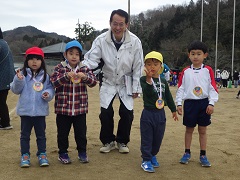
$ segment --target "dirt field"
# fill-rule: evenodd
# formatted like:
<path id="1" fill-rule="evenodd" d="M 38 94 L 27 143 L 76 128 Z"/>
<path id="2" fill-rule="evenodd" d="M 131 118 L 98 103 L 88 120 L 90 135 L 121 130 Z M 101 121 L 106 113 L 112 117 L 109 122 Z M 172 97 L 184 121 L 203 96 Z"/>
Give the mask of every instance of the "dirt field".
<path id="1" fill-rule="evenodd" d="M 1 173 L 0 178 L 2 180 L 9 179 L 13 180 L 30 179 L 40 180 L 55 179 L 87 179 L 96 180 L 115 179 L 119 180 L 138 179 L 167 179 L 220 180 L 229 180 L 239 179 L 240 173 L 238 165 L 240 164 L 240 106 L 240 99 L 235 99 L 238 89 L 219 89 L 220 98 L 219 101 L 215 106 L 215 112 L 212 117 L 212 124 L 208 129 L 208 138 L 207 155 L 213 167 L 207 168 L 201 167 L 199 163 L 199 148 L 198 135 L 196 131 L 194 133 L 192 145 L 191 149 L 192 153 L 192 159 L 188 165 L 183 165 L 178 162 L 184 151 L 184 129 L 181 116 L 179 122 L 175 122 L 171 117 L 170 109 L 165 108 L 167 116 L 167 124 L 165 136 L 159 153 L 157 156 L 161 166 L 157 168 L 155 173 L 146 173 L 141 169 L 140 138 L 139 121 L 142 109 L 142 98 L 135 99 L 134 120 L 131 133 L 131 141 L 129 144 L 130 154 L 121 154 L 116 150 L 106 154 L 99 153 L 99 148 L 101 147 L 101 143 L 99 139 L 100 123 L 98 116 L 100 107 L 99 108 L 98 86 L 89 90 L 89 114 L 87 115 L 88 137 L 88 152 L 90 163 L 86 164 L 81 164 L 77 158 L 77 152 L 75 149 L 75 143 L 72 129 L 69 137 L 70 143 L 69 154 L 74 163 L 67 165 L 61 164 L 57 159 L 57 151 L 55 115 L 53 109 L 53 101 L 50 102 L 50 114 L 47 118 L 47 130 L 46 128 L 48 158 L 51 166 L 43 168 L 39 167 L 36 155 L 36 139 L 33 129 L 31 139 L 31 167 L 27 169 L 20 168 L 20 146 L 19 142 L 20 130 L 20 119 L 15 113 L 15 108 L 18 97 L 10 92 L 8 98 L 8 102 L 11 119 L 11 123 L 15 129 L 0 131 L 0 151 L 2 156 L 0 166 Z M 115 109 L 115 125 L 118 121 L 118 111 L 116 111 L 118 106 L 118 100 L 114 103 Z M 176 87 L 170 87 L 174 98 L 175 97 Z"/>

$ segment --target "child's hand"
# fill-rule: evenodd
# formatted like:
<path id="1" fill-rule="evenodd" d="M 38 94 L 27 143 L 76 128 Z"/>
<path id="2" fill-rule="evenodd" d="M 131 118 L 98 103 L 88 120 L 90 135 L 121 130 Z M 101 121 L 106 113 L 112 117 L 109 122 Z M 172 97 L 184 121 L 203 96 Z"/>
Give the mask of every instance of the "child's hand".
<path id="1" fill-rule="evenodd" d="M 76 74 L 80 79 L 85 80 L 87 79 L 87 75 L 82 72 L 79 72 Z"/>
<path id="2" fill-rule="evenodd" d="M 206 112 L 209 116 L 210 115 L 214 112 L 214 106 L 210 105 L 209 104 L 206 110 Z"/>
<path id="3" fill-rule="evenodd" d="M 19 68 L 16 72 L 16 74 L 18 78 L 18 79 L 22 80 L 24 76 L 22 74 L 20 69 Z"/>
<path id="4" fill-rule="evenodd" d="M 182 115 L 182 106 L 177 106 L 177 111 L 179 115 Z"/>
<path id="5" fill-rule="evenodd" d="M 42 98 L 45 99 L 49 97 L 49 93 L 47 92 L 45 92 L 42 94 Z"/>
<path id="6" fill-rule="evenodd" d="M 73 71 L 71 71 L 67 73 L 67 75 L 69 79 L 74 78 L 75 74 Z"/>
<path id="7" fill-rule="evenodd" d="M 173 111 L 172 116 L 175 121 L 178 121 L 178 117 L 176 112 L 174 112 Z"/>
<path id="8" fill-rule="evenodd" d="M 147 78 L 152 78 L 153 72 L 151 70 L 147 70 L 145 67 L 144 70 L 146 74 Z"/>

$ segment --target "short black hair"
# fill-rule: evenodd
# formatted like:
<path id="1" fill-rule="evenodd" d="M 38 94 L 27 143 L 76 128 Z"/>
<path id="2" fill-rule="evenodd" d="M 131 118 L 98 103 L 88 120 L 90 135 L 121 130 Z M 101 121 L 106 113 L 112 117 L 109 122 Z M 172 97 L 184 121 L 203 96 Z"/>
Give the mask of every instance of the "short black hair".
<path id="1" fill-rule="evenodd" d="M 205 43 L 201 42 L 202 41 L 194 40 L 196 41 L 192 41 L 189 45 L 188 48 L 188 52 L 189 54 L 191 50 L 201 50 L 205 53 L 204 54 L 208 52 L 208 49 Z"/>
<path id="2" fill-rule="evenodd" d="M 125 23 L 127 24 L 129 20 L 129 16 L 127 12 L 121 9 L 116 9 L 118 10 L 113 10 L 110 16 L 110 22 L 112 22 L 112 19 L 115 14 L 119 14 L 118 15 L 125 18 Z"/>

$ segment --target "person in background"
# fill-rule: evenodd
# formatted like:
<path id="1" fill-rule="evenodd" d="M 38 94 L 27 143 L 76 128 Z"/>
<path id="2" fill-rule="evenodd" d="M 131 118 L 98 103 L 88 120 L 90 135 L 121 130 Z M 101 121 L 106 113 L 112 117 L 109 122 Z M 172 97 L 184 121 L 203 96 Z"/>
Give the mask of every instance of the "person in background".
<path id="1" fill-rule="evenodd" d="M 221 78 L 221 74 L 219 69 L 216 70 L 216 75 L 215 79 L 217 87 L 220 88 L 221 88 L 221 82 L 220 84 Z"/>
<path id="2" fill-rule="evenodd" d="M 233 76 L 234 83 L 234 87 L 237 88 L 238 86 L 239 76 L 239 72 L 236 70 L 235 69 Z"/>
<path id="3" fill-rule="evenodd" d="M 191 157 L 191 151 L 190 149 L 194 130 L 197 124 L 198 126 L 198 130 L 200 146 L 200 154 L 199 158 L 200 162 L 203 167 L 210 167 L 211 165 L 206 155 L 207 141 L 207 128 L 211 123 L 211 115 L 214 111 L 214 105 L 218 100 L 218 93 L 214 77 L 214 73 L 211 67 L 203 64 L 204 59 L 208 56 L 207 50 L 207 46 L 203 42 L 199 41 L 193 41 L 188 47 L 188 56 L 192 63 L 191 66 L 185 68 L 182 72 L 178 85 L 178 89 L 176 95 L 177 110 L 179 115 L 183 115 L 183 123 L 186 127 L 185 132 L 185 152 L 181 159 L 180 158 L 180 163 L 184 164 L 188 164 Z M 184 107 L 182 111 L 182 101 L 184 101 Z"/>
<path id="4" fill-rule="evenodd" d="M 173 86 L 176 86 L 178 82 L 178 80 L 177 73 L 175 72 L 173 72 L 172 78 Z"/>
<path id="5" fill-rule="evenodd" d="M 49 115 L 49 106 L 48 102 L 52 100 L 54 96 L 54 90 L 50 80 L 49 76 L 46 71 L 46 66 L 44 60 L 44 54 L 42 50 L 38 47 L 32 47 L 26 50 L 26 58 L 22 70 L 18 70 L 14 78 L 11 88 L 12 92 L 20 96 L 17 105 L 16 110 L 21 119 L 21 135 L 20 139 L 21 151 L 21 161 L 20 166 L 24 168 L 30 166 L 30 137 L 33 126 L 34 128 L 36 137 L 37 147 L 38 150 L 36 154 L 38 158 L 39 164 L 41 167 L 50 165 L 46 154 L 46 137 L 45 133 L 46 125 L 46 116 Z"/>
<path id="6" fill-rule="evenodd" d="M 10 87 L 10 83 L 11 83 L 14 77 L 15 73 L 13 59 L 12 53 L 7 43 L 3 38 L 3 34 L 1 28 L 0 29 L 0 75 L 0 130 L 8 130 L 13 128 L 10 123 L 9 111 L 7 103 L 7 98 Z"/>
<path id="7" fill-rule="evenodd" d="M 164 68 L 161 74 L 160 73 L 161 78 L 165 78 L 168 82 L 170 80 L 170 76 L 169 78 L 170 74 L 170 68 L 166 65 L 168 64 L 163 63 L 163 66 Z"/>
<path id="8" fill-rule="evenodd" d="M 67 43 L 64 54 L 65 60 L 56 66 L 52 75 L 51 76 L 51 80 L 55 89 L 55 104 L 54 104 L 56 116 L 57 132 L 57 141 L 59 150 L 58 153 L 59 154 L 58 159 L 61 163 L 66 164 L 72 163 L 68 153 L 69 142 L 68 138 L 71 127 L 73 124 L 74 132 L 74 136 L 77 147 L 78 154 L 78 158 L 81 163 L 87 163 L 89 162 L 87 154 L 87 139 L 86 135 L 87 131 L 86 119 L 86 115 L 88 112 L 88 100 L 87 87 L 93 87 L 97 84 L 97 80 L 95 76 L 90 69 L 89 69 L 80 62 L 81 58 L 82 50 L 81 44 L 78 41 L 74 40 Z"/>
<path id="9" fill-rule="evenodd" d="M 228 71 L 224 69 L 221 74 L 221 76 L 223 88 L 227 88 L 227 83 L 229 76 L 229 75 Z"/>
<path id="10" fill-rule="evenodd" d="M 230 71 L 228 72 L 229 76 L 227 80 L 227 88 L 232 88 L 232 75 Z"/>
<path id="11" fill-rule="evenodd" d="M 138 97 L 141 92 L 140 79 L 143 69 L 143 51 L 141 42 L 139 38 L 128 30 L 129 20 L 129 14 L 123 10 L 120 9 L 112 11 L 110 18 L 110 29 L 106 32 L 98 36 L 94 41 L 90 50 L 85 54 L 83 62 L 85 65 L 91 69 L 97 68 L 102 58 L 103 64 L 102 71 L 103 75 L 102 84 L 100 88 L 100 102 L 101 110 L 99 117 L 101 122 L 100 139 L 103 145 L 100 149 L 100 153 L 107 153 L 114 149 L 115 149 L 115 142 L 117 142 L 117 147 L 120 153 L 128 153 L 130 148 L 126 145 L 130 142 L 130 134 L 133 118 L 133 99 Z M 114 115 L 113 102 L 115 97 L 119 97 L 120 104 L 119 111 L 120 119 L 118 123 L 117 134 L 114 134 L 114 121 L 113 119 Z"/>
<path id="12" fill-rule="evenodd" d="M 146 76 L 141 76 L 140 80 L 143 93 L 143 97 L 144 107 L 140 120 L 141 144 L 142 162 L 141 166 L 144 171 L 149 172 L 155 172 L 154 168 L 156 168 L 160 166 L 156 156 L 158 154 L 163 138 L 166 126 L 166 118 L 165 113 L 164 106 L 168 106 L 172 113 L 172 117 L 176 122 L 178 119 L 176 112 L 176 108 L 166 79 L 160 77 L 160 72 L 163 71 L 163 58 L 161 53 L 154 51 L 152 51 L 145 56 L 145 70 Z"/>

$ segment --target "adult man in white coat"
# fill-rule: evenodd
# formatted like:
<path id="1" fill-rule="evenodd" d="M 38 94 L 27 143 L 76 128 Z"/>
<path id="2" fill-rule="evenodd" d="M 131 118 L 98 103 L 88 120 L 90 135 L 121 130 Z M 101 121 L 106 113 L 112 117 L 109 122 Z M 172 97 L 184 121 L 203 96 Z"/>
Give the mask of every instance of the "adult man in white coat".
<path id="1" fill-rule="evenodd" d="M 115 149 L 115 140 L 117 143 L 117 147 L 120 153 L 128 153 L 129 149 L 127 145 L 130 140 L 130 134 L 133 118 L 133 99 L 136 98 L 141 91 L 140 82 L 140 78 L 142 74 L 144 62 L 143 59 L 143 51 L 141 42 L 139 38 L 128 30 L 128 13 L 120 9 L 112 11 L 110 18 L 110 29 L 106 32 L 98 36 L 94 41 L 90 50 L 85 54 L 83 63 L 91 69 L 97 68 L 101 58 L 104 63 L 102 68 L 103 76 L 103 81 L 100 90 L 100 98 L 101 112 L 99 116 L 101 122 L 100 139 L 103 145 L 100 149 L 100 152 L 107 153 L 114 149 Z M 112 104 L 116 96 L 118 96 L 120 101 L 119 113 L 120 119 L 118 123 L 117 134 L 114 136 L 114 112 Z M 129 90 L 133 92 L 127 92 L 126 82 L 125 80 L 127 76 L 131 81 Z"/>
<path id="2" fill-rule="evenodd" d="M 229 75 L 228 71 L 224 69 L 221 74 L 222 84 L 223 82 L 223 88 L 227 88 L 227 81 L 229 77 Z"/>

